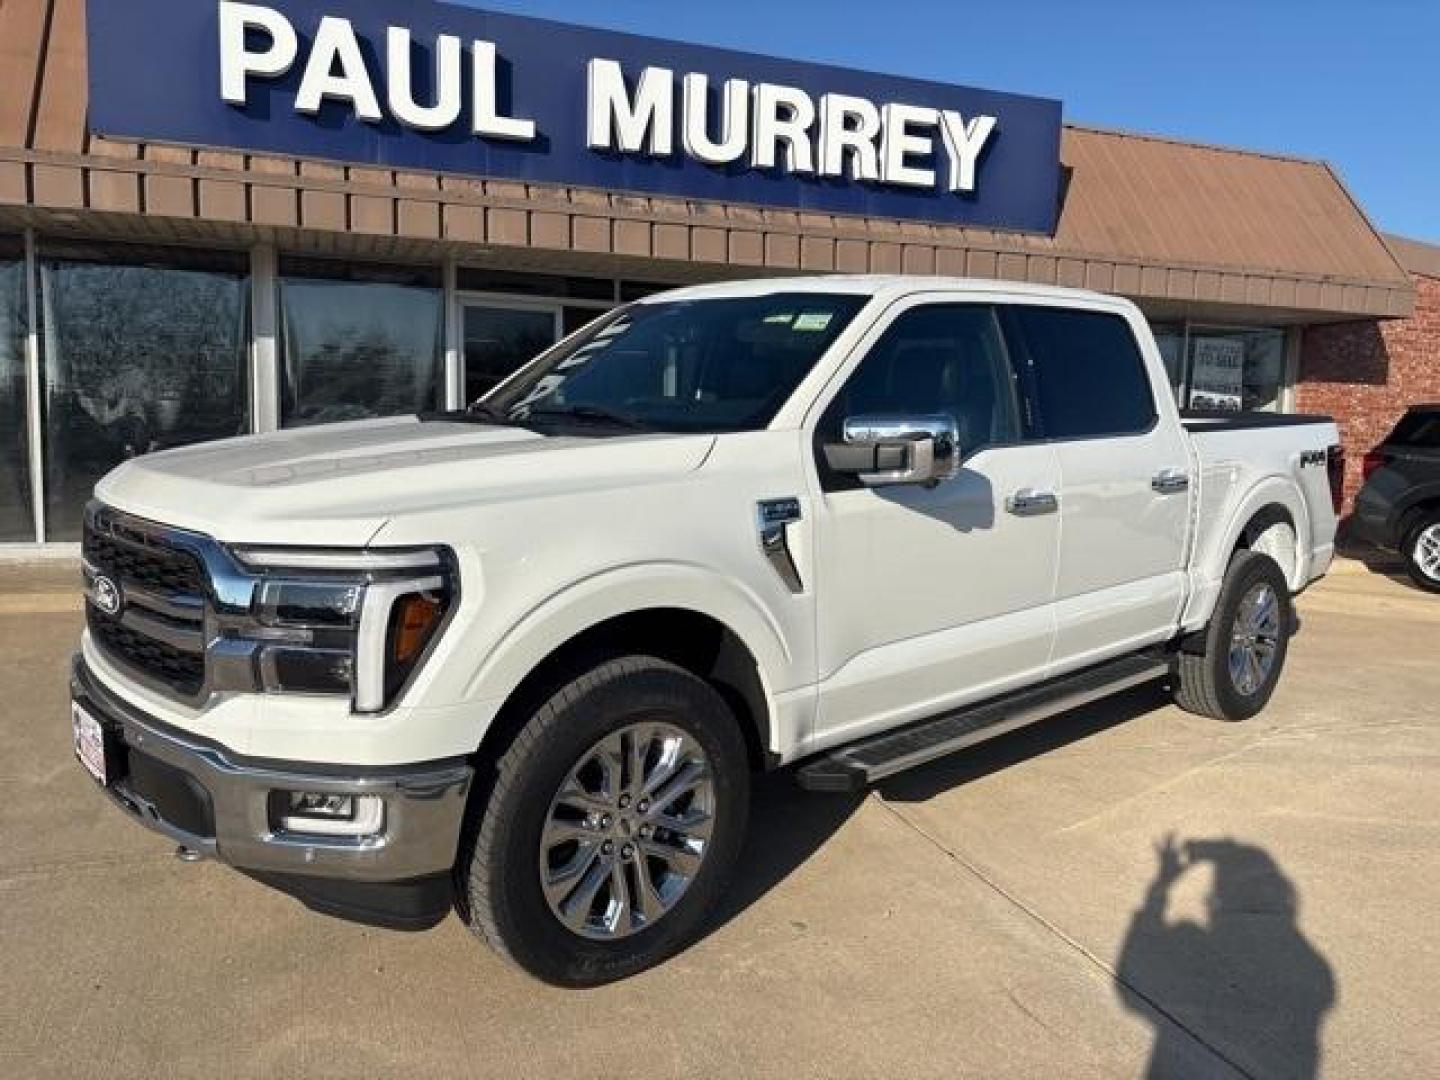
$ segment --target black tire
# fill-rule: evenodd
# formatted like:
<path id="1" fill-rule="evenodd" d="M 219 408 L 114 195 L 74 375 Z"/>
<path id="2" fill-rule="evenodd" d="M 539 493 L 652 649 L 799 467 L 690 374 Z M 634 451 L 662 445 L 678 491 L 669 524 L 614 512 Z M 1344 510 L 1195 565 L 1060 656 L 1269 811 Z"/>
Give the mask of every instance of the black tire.
<path id="1" fill-rule="evenodd" d="M 1418 557 L 1422 540 L 1426 533 L 1440 526 L 1440 510 L 1429 510 L 1408 531 L 1403 543 L 1402 552 L 1407 571 L 1416 585 L 1426 591 L 1440 593 L 1440 579 L 1429 574 L 1421 565 Z"/>
<path id="2" fill-rule="evenodd" d="M 1210 623 L 1198 640 L 1188 643 L 1177 656 L 1176 703 L 1187 712 L 1236 723 L 1253 717 L 1266 707 L 1281 676 L 1295 624 L 1292 597 L 1282 570 L 1270 556 L 1251 551 L 1241 551 L 1232 559 Z M 1277 598 L 1279 630 L 1274 643 L 1274 658 L 1268 673 L 1250 693 L 1242 692 L 1230 670 L 1231 640 L 1242 603 L 1254 590 L 1267 584 Z"/>
<path id="3" fill-rule="evenodd" d="M 749 807 L 750 771 L 746 746 L 733 713 L 715 689 L 682 668 L 652 657 L 632 656 L 603 662 L 555 692 L 531 717 L 500 759 L 494 785 L 482 811 L 467 867 L 460 866 L 467 893 L 466 915 L 472 930 L 499 953 L 546 983 L 567 987 L 596 986 L 622 979 L 658 964 L 693 942 L 724 892 L 740 852 Z M 542 834 L 556 793 L 579 762 L 606 736 L 646 721 L 664 722 L 696 740 L 708 760 L 714 795 L 713 827 L 700 867 L 674 905 L 652 925 L 617 940 L 593 940 L 565 926 L 546 900 L 540 877 Z"/>

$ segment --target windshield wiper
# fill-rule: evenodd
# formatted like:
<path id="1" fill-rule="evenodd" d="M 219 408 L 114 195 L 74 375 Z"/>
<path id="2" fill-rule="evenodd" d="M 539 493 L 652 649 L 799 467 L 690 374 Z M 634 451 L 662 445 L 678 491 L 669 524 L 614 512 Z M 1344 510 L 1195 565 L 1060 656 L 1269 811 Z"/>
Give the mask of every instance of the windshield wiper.
<path id="1" fill-rule="evenodd" d="M 458 411 L 433 412 L 421 414 L 421 419 L 429 421 L 456 422 L 507 427 L 526 427 L 525 421 L 515 419 L 489 405 L 477 403 Z"/>
<path id="2" fill-rule="evenodd" d="M 655 431 L 653 426 L 638 418 L 595 405 L 578 404 L 562 407 L 543 408 L 530 410 L 528 418 L 532 420 L 569 420 L 584 423 L 608 425 L 638 431 Z"/>

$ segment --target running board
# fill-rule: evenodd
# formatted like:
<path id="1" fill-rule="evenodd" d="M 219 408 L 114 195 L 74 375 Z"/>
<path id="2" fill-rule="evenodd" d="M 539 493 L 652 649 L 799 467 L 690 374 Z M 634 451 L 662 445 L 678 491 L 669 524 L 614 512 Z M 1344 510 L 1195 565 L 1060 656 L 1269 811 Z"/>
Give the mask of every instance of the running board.
<path id="1" fill-rule="evenodd" d="M 983 703 L 921 721 L 837 748 L 798 770 L 800 787 L 815 792 L 854 792 L 887 777 L 1090 702 L 1163 677 L 1173 669 L 1169 657 L 1149 651 L 1124 657 Z"/>

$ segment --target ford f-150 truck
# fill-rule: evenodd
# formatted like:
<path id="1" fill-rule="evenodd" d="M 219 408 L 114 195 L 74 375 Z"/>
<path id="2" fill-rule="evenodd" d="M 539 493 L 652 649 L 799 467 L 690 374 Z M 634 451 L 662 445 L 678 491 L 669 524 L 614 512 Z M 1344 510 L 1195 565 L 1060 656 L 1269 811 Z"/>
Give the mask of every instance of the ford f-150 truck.
<path id="1" fill-rule="evenodd" d="M 584 986 L 624 977 L 673 954 L 698 934 L 739 859 L 752 774 L 792 764 L 804 788 L 843 792 L 1136 684 L 1169 679 L 1182 708 L 1232 722 L 1252 717 L 1272 696 L 1295 624 L 1291 597 L 1325 573 L 1332 559 L 1340 453 L 1330 420 L 1281 416 L 1181 417 L 1148 324 L 1132 303 L 1088 292 L 945 279 L 828 277 L 695 287 L 616 309 L 542 355 L 464 412 L 357 422 L 249 437 L 133 459 L 100 482 L 83 533 L 88 623 L 72 676 L 75 752 L 113 801 L 196 857 L 216 857 L 325 911 L 394 926 L 434 926 L 453 906 L 496 950 L 550 983 Z"/>

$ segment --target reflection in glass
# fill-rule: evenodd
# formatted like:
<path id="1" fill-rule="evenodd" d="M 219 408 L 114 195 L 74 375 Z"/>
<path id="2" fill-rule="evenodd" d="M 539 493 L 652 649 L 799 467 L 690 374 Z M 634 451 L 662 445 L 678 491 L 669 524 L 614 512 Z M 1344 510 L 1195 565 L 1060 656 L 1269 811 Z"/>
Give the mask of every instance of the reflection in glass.
<path id="1" fill-rule="evenodd" d="M 26 419 L 26 366 L 25 345 L 28 319 L 23 252 L 19 241 L 0 238 L 0 541 L 35 541 L 28 456 L 28 431 Z"/>
<path id="2" fill-rule="evenodd" d="M 508 308 L 467 304 L 464 310 L 464 326 L 466 386 L 465 402 L 470 403 L 476 401 L 525 364 L 556 342 L 556 316 L 554 310 Z"/>
<path id="3" fill-rule="evenodd" d="M 47 535 L 50 540 L 78 540 L 83 509 L 96 481 L 120 462 L 139 454 L 243 433 L 248 430 L 247 311 L 244 257 L 173 252 L 131 252 L 119 247 L 87 253 L 86 259 L 45 258 L 40 269 L 45 390 Z"/>
<path id="4" fill-rule="evenodd" d="M 284 383 L 282 424 L 292 427 L 430 411 L 439 407 L 442 382 L 442 293 L 438 288 L 373 281 L 330 280 L 286 275 L 280 286 Z"/>

